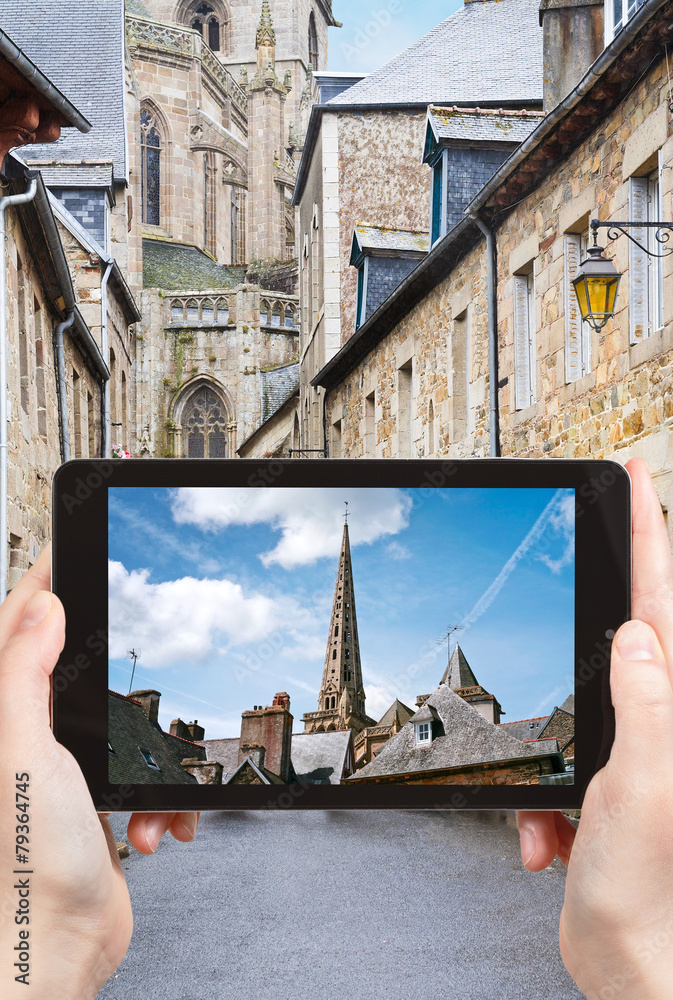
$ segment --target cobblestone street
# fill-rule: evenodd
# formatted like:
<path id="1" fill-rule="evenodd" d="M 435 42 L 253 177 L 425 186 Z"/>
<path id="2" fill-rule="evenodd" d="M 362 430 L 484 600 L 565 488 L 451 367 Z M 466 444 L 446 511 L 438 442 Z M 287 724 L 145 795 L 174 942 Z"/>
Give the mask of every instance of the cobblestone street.
<path id="1" fill-rule="evenodd" d="M 129 955 L 99 995 L 102 1000 L 335 1000 L 342 996 L 403 997 L 407 1000 L 521 1000 L 540 995 L 545 1000 L 572 1000 L 582 997 L 563 968 L 558 949 L 558 919 L 563 899 L 565 873 L 559 861 L 539 875 L 522 868 L 513 813 L 361 812 L 253 813 L 204 813 L 195 844 L 185 845 L 166 837 L 152 858 L 134 852 L 124 863 L 134 909 L 135 929 Z M 117 839 L 124 840 L 127 816 L 112 817 Z"/>

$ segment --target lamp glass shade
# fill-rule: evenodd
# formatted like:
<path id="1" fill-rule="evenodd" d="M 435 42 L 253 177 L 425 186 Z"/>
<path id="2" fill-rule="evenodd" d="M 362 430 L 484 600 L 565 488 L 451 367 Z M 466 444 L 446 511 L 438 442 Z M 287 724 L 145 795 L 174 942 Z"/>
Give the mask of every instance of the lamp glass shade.
<path id="1" fill-rule="evenodd" d="M 592 246 L 588 251 L 589 257 L 582 262 L 572 283 L 575 289 L 582 319 L 589 323 L 596 330 L 602 329 L 614 314 L 618 290 L 621 278 L 612 261 L 602 256 L 602 248 Z"/>

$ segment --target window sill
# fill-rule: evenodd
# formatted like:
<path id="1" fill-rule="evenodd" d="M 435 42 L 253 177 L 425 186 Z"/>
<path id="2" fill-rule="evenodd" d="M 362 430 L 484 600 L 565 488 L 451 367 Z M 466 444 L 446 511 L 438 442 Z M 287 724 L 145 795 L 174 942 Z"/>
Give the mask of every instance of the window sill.
<path id="1" fill-rule="evenodd" d="M 541 415 L 544 412 L 543 403 L 537 401 L 524 408 L 511 410 L 509 418 L 510 426 L 515 427 L 522 425 L 531 419 Z"/>
<path id="2" fill-rule="evenodd" d="M 651 360 L 657 356 L 673 349 L 673 325 L 669 325 L 661 328 L 643 340 L 629 347 L 629 369 L 631 370 Z"/>
<path id="3" fill-rule="evenodd" d="M 564 384 L 559 390 L 559 405 L 563 407 L 573 400 L 585 395 L 589 391 L 594 388 L 596 380 L 596 373 L 594 369 L 585 375 L 569 383 Z"/>

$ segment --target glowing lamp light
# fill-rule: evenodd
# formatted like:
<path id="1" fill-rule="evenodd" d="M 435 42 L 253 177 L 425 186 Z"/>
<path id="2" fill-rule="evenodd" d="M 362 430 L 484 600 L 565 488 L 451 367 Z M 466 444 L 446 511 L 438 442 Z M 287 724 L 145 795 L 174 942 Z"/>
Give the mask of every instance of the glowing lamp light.
<path id="1" fill-rule="evenodd" d="M 601 330 L 614 315 L 616 299 L 621 278 L 612 261 L 603 256 L 603 248 L 596 245 L 587 249 L 587 258 L 582 262 L 572 283 L 575 289 L 582 319 L 586 321 L 597 331 Z"/>

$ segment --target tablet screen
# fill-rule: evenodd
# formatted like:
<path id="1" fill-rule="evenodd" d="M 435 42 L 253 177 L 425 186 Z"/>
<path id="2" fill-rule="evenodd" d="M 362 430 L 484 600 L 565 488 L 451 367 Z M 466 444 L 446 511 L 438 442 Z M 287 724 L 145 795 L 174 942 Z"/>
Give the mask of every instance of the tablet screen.
<path id="1" fill-rule="evenodd" d="M 571 784 L 574 776 L 575 563 L 575 489 L 562 488 L 169 488 L 109 486 L 108 495 L 108 773 L 110 784 L 334 785 L 439 784 Z"/>

